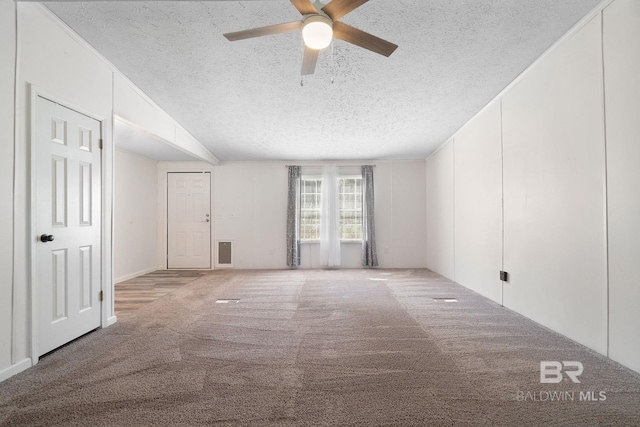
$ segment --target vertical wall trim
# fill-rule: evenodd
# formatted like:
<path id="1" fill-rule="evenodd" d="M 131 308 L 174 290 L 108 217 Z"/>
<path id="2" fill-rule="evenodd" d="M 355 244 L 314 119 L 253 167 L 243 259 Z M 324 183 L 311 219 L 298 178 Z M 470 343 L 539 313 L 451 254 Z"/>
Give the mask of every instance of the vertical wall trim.
<path id="1" fill-rule="evenodd" d="M 164 269 L 167 270 L 169 269 L 168 263 L 169 255 L 169 249 L 168 245 L 169 239 L 169 226 L 168 222 L 169 214 L 169 179 L 169 174 L 173 172 L 166 170 L 164 178 L 166 186 L 165 197 L 165 204 L 164 208 L 165 222 L 164 236 L 165 242 L 165 250 L 163 255 L 164 261 Z"/>
<path id="2" fill-rule="evenodd" d="M 216 225 L 214 207 L 214 183 L 215 179 L 214 174 L 215 170 L 211 169 L 209 177 L 210 183 L 210 204 L 209 208 L 210 216 L 210 267 L 211 271 L 216 269 L 215 263 L 216 249 L 215 245 L 216 239 Z"/>
<path id="3" fill-rule="evenodd" d="M 456 152 L 455 145 L 456 139 L 455 137 L 451 140 L 452 150 L 452 201 L 453 225 L 452 223 L 453 234 L 452 238 L 453 238 L 452 246 L 453 250 L 453 276 L 452 280 L 457 283 L 456 280 L 456 208 L 456 182 L 455 178 L 456 174 L 455 164 Z"/>
<path id="4" fill-rule="evenodd" d="M 500 162 L 501 170 L 501 270 L 505 270 L 504 260 L 505 258 L 505 209 L 504 174 L 504 146 L 503 123 L 503 98 L 500 98 L 500 148 L 501 146 L 500 152 L 501 158 Z M 500 280 L 501 286 L 501 305 L 504 306 L 504 292 L 505 282 Z"/>
<path id="5" fill-rule="evenodd" d="M 393 207 L 394 205 L 393 201 L 394 189 L 393 179 L 394 175 L 394 170 L 395 162 L 391 162 L 390 175 L 390 190 L 391 188 L 390 203 L 391 208 L 390 211 L 390 235 L 394 237 L 393 227 L 394 229 L 394 211 Z M 396 248 L 393 242 L 394 239 L 392 237 L 391 254 L 391 263 L 392 268 L 395 268 L 395 250 Z M 375 184 L 376 180 L 374 174 L 374 194 L 375 192 Z M 375 209 L 375 193 L 374 195 L 374 211 Z M 425 248 L 425 255 L 426 253 L 426 246 Z"/>
<path id="6" fill-rule="evenodd" d="M 606 68 L 605 63 L 604 40 L 604 10 L 600 10 L 600 24 L 601 36 L 600 40 L 601 46 L 601 62 L 602 68 L 601 72 L 602 84 L 601 89 L 602 101 L 603 127 L 604 161 L 604 228 L 605 237 L 604 241 L 605 249 L 605 264 L 607 304 L 606 327 L 606 356 L 609 357 L 610 343 L 610 313 L 611 309 L 610 302 L 610 268 L 609 245 L 609 211 L 608 194 L 609 190 L 608 185 L 608 168 L 607 145 L 607 123 L 606 100 L 606 85 L 605 74 Z"/>
<path id="7" fill-rule="evenodd" d="M 16 135 L 18 115 L 17 112 L 17 96 L 18 74 L 19 70 L 18 61 L 19 56 L 18 51 L 19 47 L 18 40 L 18 4 L 14 2 L 14 29 L 15 33 L 14 60 L 13 111 L 12 147 L 13 159 L 12 187 L 14 193 L 12 199 L 13 204 L 12 209 L 13 214 L 11 219 L 12 225 L 12 250 L 10 256 L 11 274 L 10 272 L 11 282 L 11 288 L 10 292 L 11 304 L 11 318 L 10 353 L 10 363 L 13 365 L 17 363 L 16 357 L 15 338 L 15 318 L 16 312 L 15 289 L 16 283 L 15 252 L 16 246 L 15 242 L 16 238 L 16 225 L 15 221 L 16 215 L 16 192 L 17 176 Z"/>
<path id="8" fill-rule="evenodd" d="M 106 319 L 102 316 L 105 322 L 103 327 L 108 326 L 116 322 L 117 318 L 115 311 L 115 283 L 114 279 L 115 271 L 115 206 L 115 113 L 115 71 L 112 71 L 111 99 L 110 138 L 105 138 L 104 133 L 102 136 L 107 142 L 109 148 L 103 148 L 103 157 L 108 149 L 109 156 L 103 171 L 103 190 L 106 189 L 107 182 L 106 175 L 107 171 L 110 171 L 110 205 L 107 211 L 109 218 L 109 227 L 110 225 L 109 236 L 110 241 L 109 248 L 109 264 L 108 262 L 109 273 L 102 287 L 108 286 L 110 291 L 110 310 Z M 103 251 L 105 242 L 103 240 Z M 103 276 L 107 272 L 103 271 Z"/>

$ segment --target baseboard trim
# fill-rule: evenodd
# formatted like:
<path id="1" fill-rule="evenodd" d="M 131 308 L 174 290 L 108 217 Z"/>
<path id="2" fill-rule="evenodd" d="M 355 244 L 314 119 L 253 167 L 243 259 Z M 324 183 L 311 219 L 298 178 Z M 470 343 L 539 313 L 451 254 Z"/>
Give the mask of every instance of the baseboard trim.
<path id="1" fill-rule="evenodd" d="M 16 363 L 5 369 L 0 371 L 0 382 L 1 382 L 31 367 L 32 367 L 32 362 L 31 358 L 26 358 L 21 361 Z"/>
<path id="2" fill-rule="evenodd" d="M 117 316 L 113 315 L 115 316 L 108 317 L 106 321 L 106 327 L 108 327 L 116 323 L 117 321 Z"/>
<path id="3" fill-rule="evenodd" d="M 132 279 L 136 277 L 150 273 L 158 270 L 162 268 L 156 266 L 154 267 L 143 270 L 130 274 L 113 279 L 115 284 Z"/>

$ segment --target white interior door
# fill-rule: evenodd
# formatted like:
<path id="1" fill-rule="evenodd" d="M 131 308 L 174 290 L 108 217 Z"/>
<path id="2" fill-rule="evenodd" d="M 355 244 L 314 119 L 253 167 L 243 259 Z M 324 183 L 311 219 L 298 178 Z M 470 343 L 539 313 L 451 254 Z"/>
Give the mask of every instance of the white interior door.
<path id="1" fill-rule="evenodd" d="M 168 173 L 168 268 L 179 268 L 206 269 L 211 268 L 211 225 L 210 188 L 211 184 L 209 172 L 199 173 Z"/>
<path id="2" fill-rule="evenodd" d="M 99 144 L 101 132 L 101 122 L 45 99 L 38 97 L 36 109 L 35 170 L 33 174 L 35 180 L 36 250 L 35 270 L 37 275 L 37 354 L 42 355 L 100 326 L 101 256 L 101 154 Z"/>

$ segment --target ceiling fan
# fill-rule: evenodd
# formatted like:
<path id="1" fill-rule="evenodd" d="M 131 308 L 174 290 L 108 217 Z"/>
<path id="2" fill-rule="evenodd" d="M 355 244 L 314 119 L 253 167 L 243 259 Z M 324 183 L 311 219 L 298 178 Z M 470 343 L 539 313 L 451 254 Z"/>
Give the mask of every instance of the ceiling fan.
<path id="1" fill-rule="evenodd" d="M 306 75 L 313 74 L 315 70 L 318 56 L 320 51 L 328 46 L 334 37 L 387 57 L 391 55 L 398 46 L 394 44 L 353 27 L 338 20 L 369 0 L 333 0 L 324 6 L 317 0 L 314 4 L 309 0 L 291 0 L 291 2 L 304 17 L 301 21 L 278 24 L 246 30 L 223 34 L 228 40 L 233 41 L 295 31 L 301 29 L 304 42 L 304 53 L 301 74 Z"/>

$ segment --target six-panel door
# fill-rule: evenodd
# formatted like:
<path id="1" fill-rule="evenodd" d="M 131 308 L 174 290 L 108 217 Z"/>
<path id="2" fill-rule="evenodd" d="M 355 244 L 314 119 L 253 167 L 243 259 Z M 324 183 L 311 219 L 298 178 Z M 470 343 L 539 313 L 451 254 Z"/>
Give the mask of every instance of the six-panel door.
<path id="1" fill-rule="evenodd" d="M 100 326 L 101 305 L 99 300 L 101 268 L 101 156 L 99 144 L 101 129 L 98 121 L 38 96 L 36 113 L 35 174 L 36 194 L 35 205 L 37 241 L 36 259 L 37 339 L 37 354 L 42 355 Z"/>

